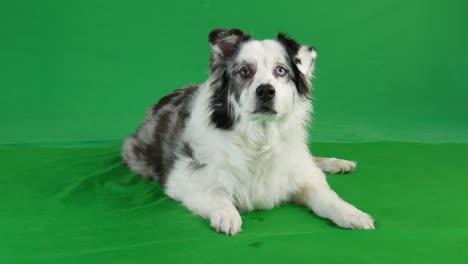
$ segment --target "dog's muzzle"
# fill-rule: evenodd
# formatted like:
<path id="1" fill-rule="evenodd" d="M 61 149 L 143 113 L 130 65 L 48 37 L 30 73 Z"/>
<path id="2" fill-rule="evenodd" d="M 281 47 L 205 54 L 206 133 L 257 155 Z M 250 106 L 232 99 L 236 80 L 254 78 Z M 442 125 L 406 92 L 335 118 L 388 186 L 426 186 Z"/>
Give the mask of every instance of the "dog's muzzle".
<path id="1" fill-rule="evenodd" d="M 254 113 L 263 113 L 274 114 L 278 113 L 274 110 L 273 104 L 276 92 L 275 93 L 275 88 L 270 84 L 263 84 L 259 86 L 258 86 L 256 90 L 257 105 Z"/>
<path id="2" fill-rule="evenodd" d="M 259 100 L 265 103 L 272 101 L 275 96 L 275 90 L 273 86 L 269 84 L 263 84 L 259 86 L 258 86 L 256 90 L 256 95 Z"/>

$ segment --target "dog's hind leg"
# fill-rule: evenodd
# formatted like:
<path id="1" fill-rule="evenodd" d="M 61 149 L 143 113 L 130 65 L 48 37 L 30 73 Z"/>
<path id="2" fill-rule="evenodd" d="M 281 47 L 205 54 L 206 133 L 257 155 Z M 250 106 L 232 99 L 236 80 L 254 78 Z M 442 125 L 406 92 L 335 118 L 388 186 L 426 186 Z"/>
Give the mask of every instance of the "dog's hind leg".
<path id="1" fill-rule="evenodd" d="M 313 159 L 315 163 L 322 171 L 332 173 L 338 174 L 341 173 L 349 173 L 355 170 L 356 166 L 356 162 L 341 159 L 333 158 L 318 157 L 314 157 Z"/>

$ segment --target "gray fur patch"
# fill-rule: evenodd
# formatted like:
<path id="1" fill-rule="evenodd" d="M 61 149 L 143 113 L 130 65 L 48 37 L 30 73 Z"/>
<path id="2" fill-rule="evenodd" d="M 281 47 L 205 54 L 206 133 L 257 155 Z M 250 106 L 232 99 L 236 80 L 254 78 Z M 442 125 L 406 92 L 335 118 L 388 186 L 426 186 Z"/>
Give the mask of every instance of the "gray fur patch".
<path id="1" fill-rule="evenodd" d="M 193 96 L 198 89 L 198 86 L 191 86 L 184 89 L 177 90 L 161 99 L 156 105 L 149 110 L 144 122 L 136 132 L 125 141 L 123 152 L 123 157 L 125 162 L 131 170 L 141 174 L 147 178 L 157 180 L 161 185 L 165 184 L 167 176 L 175 162 L 177 155 L 175 147 L 180 145 L 180 137 L 188 117 L 190 116 L 189 109 Z"/>
<path id="2" fill-rule="evenodd" d="M 197 160 L 194 155 L 193 149 L 188 142 L 184 142 L 182 147 L 181 150 L 181 154 L 186 156 L 192 159 L 189 166 L 193 169 L 200 169 L 207 166 L 207 164 L 202 163 Z"/>

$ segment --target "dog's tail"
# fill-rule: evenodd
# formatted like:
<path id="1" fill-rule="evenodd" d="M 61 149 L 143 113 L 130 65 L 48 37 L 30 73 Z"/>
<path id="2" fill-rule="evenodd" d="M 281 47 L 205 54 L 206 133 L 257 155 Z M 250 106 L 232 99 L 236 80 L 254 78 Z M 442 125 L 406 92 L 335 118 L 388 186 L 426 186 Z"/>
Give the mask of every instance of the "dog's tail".
<path id="1" fill-rule="evenodd" d="M 144 151 L 145 146 L 140 145 L 136 137 L 136 135 L 132 135 L 125 139 L 122 150 L 122 157 L 124 162 L 130 170 L 141 175 L 147 179 L 157 179 L 155 174 L 154 169 L 149 166 L 145 159 L 146 157 Z"/>

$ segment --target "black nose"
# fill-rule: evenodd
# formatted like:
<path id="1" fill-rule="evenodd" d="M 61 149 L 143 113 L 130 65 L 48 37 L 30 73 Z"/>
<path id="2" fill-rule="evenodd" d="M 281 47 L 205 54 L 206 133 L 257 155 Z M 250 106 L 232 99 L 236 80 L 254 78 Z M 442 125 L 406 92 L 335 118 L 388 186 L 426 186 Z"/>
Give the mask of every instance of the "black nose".
<path id="1" fill-rule="evenodd" d="M 273 86 L 269 84 L 261 84 L 263 85 L 258 86 L 256 90 L 256 94 L 258 98 L 259 99 L 264 102 L 268 102 L 272 100 L 275 96 L 275 90 Z"/>

